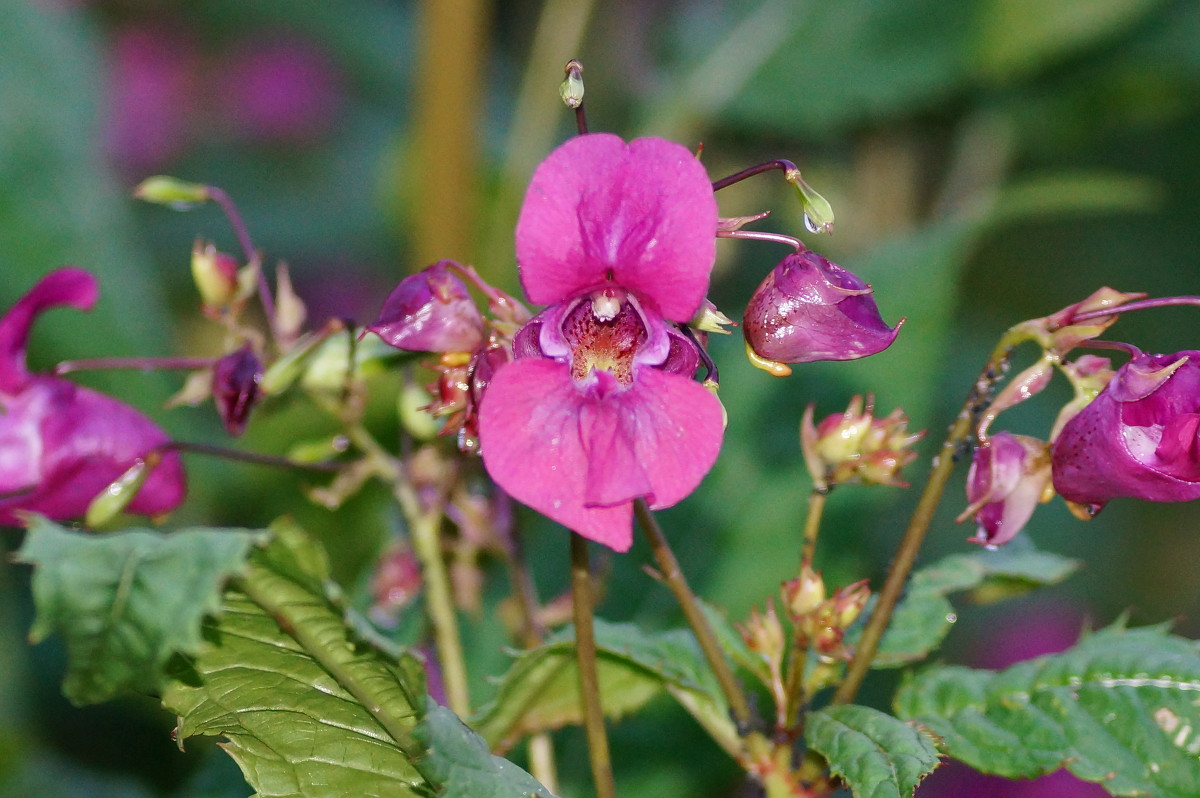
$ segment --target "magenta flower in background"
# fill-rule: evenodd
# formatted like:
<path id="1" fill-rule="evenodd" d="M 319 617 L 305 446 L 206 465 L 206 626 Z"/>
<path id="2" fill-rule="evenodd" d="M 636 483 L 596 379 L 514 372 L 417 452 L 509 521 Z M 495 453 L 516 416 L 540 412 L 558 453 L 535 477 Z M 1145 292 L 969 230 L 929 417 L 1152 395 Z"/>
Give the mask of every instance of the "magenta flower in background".
<path id="1" fill-rule="evenodd" d="M 1053 481 L 1056 491 L 1067 500 L 1098 509 L 1114 497 L 1127 496 L 1162 502 L 1184 501 L 1200 498 L 1200 351 L 1186 351 L 1168 355 L 1139 354 L 1119 369 L 1098 396 L 1067 422 L 1053 444 Z"/>
<path id="2" fill-rule="evenodd" d="M 169 441 L 165 433 L 135 409 L 104 395 L 56 377 L 31 374 L 25 365 L 25 351 L 32 322 L 45 310 L 64 305 L 86 311 L 98 298 L 95 277 L 80 269 L 64 268 L 48 274 L 0 320 L 0 525 L 19 525 L 18 511 L 37 512 L 58 520 L 83 515 L 92 500 L 141 458 Z M 177 454 L 166 451 L 126 510 L 148 516 L 170 511 L 183 500 L 185 489 L 184 473 Z"/>
<path id="3" fill-rule="evenodd" d="M 536 170 L 526 194 L 516 230 L 516 247 L 522 285 L 531 302 L 550 305 L 516 336 L 513 362 L 497 371 L 481 400 L 480 435 L 483 459 L 491 477 L 513 497 L 588 538 L 623 552 L 632 544 L 632 500 L 643 497 L 653 509 L 673 505 L 691 493 L 714 463 L 723 437 L 723 411 L 717 398 L 693 379 L 698 357 L 694 344 L 671 325 L 691 320 L 704 300 L 715 255 L 717 208 L 710 181 L 693 154 L 678 144 L 651 138 L 626 143 L 612 134 L 576 136 L 553 152 Z"/>
<path id="4" fill-rule="evenodd" d="M 900 327 L 890 328 L 883 321 L 868 285 L 851 272 L 809 250 L 787 256 L 763 281 L 752 296 L 744 315 L 743 330 L 747 343 L 761 358 L 779 363 L 797 363 L 852 360 L 875 354 L 889 347 L 896 337 Z"/>
<path id="5" fill-rule="evenodd" d="M 1045 442 L 1028 436 L 999 432 L 989 438 L 988 444 L 979 446 L 975 451 L 967 480 L 967 498 L 970 505 L 958 520 L 973 514 L 979 529 L 972 542 L 993 546 L 1003 545 L 1013 539 L 1028 521 L 1045 494 L 1050 482 L 1050 463 Z"/>
<path id="6" fill-rule="evenodd" d="M 248 41 L 228 55 L 219 82 L 220 112 L 237 127 L 237 132 L 252 139 L 279 142 L 302 142 L 324 135 L 336 122 L 342 101 L 342 79 L 328 55 L 315 44 L 299 38 L 275 35 Z"/>

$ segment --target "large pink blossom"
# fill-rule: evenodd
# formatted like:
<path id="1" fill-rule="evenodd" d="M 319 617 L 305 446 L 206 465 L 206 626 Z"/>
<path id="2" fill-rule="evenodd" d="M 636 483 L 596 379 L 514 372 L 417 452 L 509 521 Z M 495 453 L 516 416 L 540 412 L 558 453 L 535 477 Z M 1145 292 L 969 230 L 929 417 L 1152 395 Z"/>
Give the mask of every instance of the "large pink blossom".
<path id="1" fill-rule="evenodd" d="M 25 363 L 25 351 L 30 329 L 37 316 L 48 309 L 64 305 L 83 310 L 90 308 L 98 297 L 95 277 L 80 269 L 64 268 L 47 275 L 0 320 L 0 525 L 20 524 L 19 512 L 37 512 L 59 520 L 83 515 L 92 500 L 139 460 L 169 441 L 165 433 L 136 410 L 107 396 L 56 377 L 29 373 Z M 183 471 L 177 454 L 166 451 L 128 507 L 129 512 L 152 515 L 172 510 L 183 499 L 185 487 Z"/>
<path id="2" fill-rule="evenodd" d="M 711 467 L 720 449 L 724 423 L 720 402 L 692 377 L 699 359 L 695 343 L 675 327 L 692 319 L 704 301 L 715 256 L 717 208 L 708 176 L 693 155 L 680 145 L 651 137 L 626 143 L 614 135 L 594 134 L 573 138 L 551 154 L 536 170 L 524 200 L 516 231 L 516 247 L 522 285 L 531 302 L 550 305 L 519 332 L 514 343 L 514 360 L 495 375 L 482 399 L 480 432 L 483 460 L 493 479 L 512 496 L 584 536 L 622 552 L 632 545 L 632 501 L 643 497 L 652 508 L 668 507 L 690 494 Z"/>

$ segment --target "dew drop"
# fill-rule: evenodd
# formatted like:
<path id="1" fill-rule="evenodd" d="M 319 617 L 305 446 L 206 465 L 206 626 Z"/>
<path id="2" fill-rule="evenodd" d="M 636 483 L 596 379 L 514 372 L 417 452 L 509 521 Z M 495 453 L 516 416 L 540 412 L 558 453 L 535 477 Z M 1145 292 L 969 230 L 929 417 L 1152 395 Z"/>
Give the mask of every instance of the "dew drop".
<path id="1" fill-rule="evenodd" d="M 946 622 L 952 624 L 957 621 L 957 615 L 954 613 L 948 613 L 945 617 Z"/>
<path id="2" fill-rule="evenodd" d="M 810 216 L 807 212 L 803 212 L 803 221 L 804 225 L 809 232 L 814 234 L 818 234 L 823 231 Z"/>

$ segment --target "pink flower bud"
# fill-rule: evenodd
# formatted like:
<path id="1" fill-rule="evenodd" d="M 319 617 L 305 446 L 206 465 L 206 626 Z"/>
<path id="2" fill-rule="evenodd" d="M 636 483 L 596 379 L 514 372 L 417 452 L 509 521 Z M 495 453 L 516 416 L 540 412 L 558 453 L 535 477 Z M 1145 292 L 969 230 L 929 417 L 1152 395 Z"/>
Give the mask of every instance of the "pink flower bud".
<path id="1" fill-rule="evenodd" d="M 1050 469 L 1046 443 L 1031 437 L 1001 432 L 991 436 L 988 445 L 976 449 L 968 476 L 967 495 L 969 506 L 959 517 L 960 521 L 973 514 L 978 526 L 977 534 L 970 541 L 991 546 L 1001 545 L 1011 540 L 1027 523 L 1038 503 L 1047 499 L 1050 479 Z"/>
<path id="2" fill-rule="evenodd" d="M 240 436 L 244 430 L 250 413 L 261 397 L 260 384 L 263 377 L 263 365 L 248 342 L 241 348 L 219 359 L 214 367 L 212 383 L 214 402 L 229 434 L 234 437 Z"/>
<path id="3" fill-rule="evenodd" d="M 449 270 L 459 264 L 444 259 L 401 281 L 386 300 L 378 318 L 365 329 L 377 334 L 388 344 L 401 349 L 432 352 L 474 352 L 483 341 L 483 318 L 462 281 Z"/>
<path id="4" fill-rule="evenodd" d="M 900 327 L 890 328 L 883 322 L 867 284 L 850 272 L 812 252 L 807 251 L 787 256 L 761 283 L 748 304 L 744 318 L 744 334 L 752 350 L 763 359 L 780 363 L 851 360 L 875 354 L 887 348 L 895 339 Z"/>
<path id="5" fill-rule="evenodd" d="M 1096 398 L 1066 423 L 1053 445 L 1053 486 L 1065 499 L 1098 510 L 1113 497 L 1128 496 L 1163 502 L 1185 501 L 1200 498 L 1200 351 L 1185 351 L 1168 355 L 1138 355 L 1120 368 Z"/>

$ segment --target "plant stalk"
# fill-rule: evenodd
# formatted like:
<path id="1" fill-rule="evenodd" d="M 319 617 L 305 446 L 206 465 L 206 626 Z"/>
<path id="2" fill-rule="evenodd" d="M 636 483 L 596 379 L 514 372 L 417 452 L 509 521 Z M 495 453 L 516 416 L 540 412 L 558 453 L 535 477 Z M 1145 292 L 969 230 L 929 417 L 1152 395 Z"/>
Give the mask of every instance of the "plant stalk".
<path id="1" fill-rule="evenodd" d="M 661 529 L 644 499 L 639 498 L 634 501 L 634 512 L 648 540 L 659 567 L 663 579 L 674 594 L 684 613 L 686 619 L 692 629 L 730 707 L 731 712 L 739 730 L 746 730 L 752 727 L 753 716 L 746 698 L 705 617 L 697 599 L 690 589 L 675 557 Z"/>
<path id="2" fill-rule="evenodd" d="M 589 757 L 597 798 L 615 798 L 615 787 L 601 701 L 596 662 L 596 648 L 594 635 L 592 587 L 587 540 L 573 531 L 570 536 L 572 597 L 581 706 L 588 745 Z"/>
<path id="3" fill-rule="evenodd" d="M 874 658 L 881 640 L 904 588 L 919 551 L 957 460 L 960 447 L 967 439 L 976 422 L 976 416 L 987 400 L 1002 374 L 1012 348 L 1006 335 L 992 353 L 976 381 L 932 464 L 930 475 L 902 539 L 883 586 L 878 595 L 876 606 L 864 629 L 848 668 L 846 676 L 830 702 L 835 705 L 848 703 L 853 700 Z"/>

